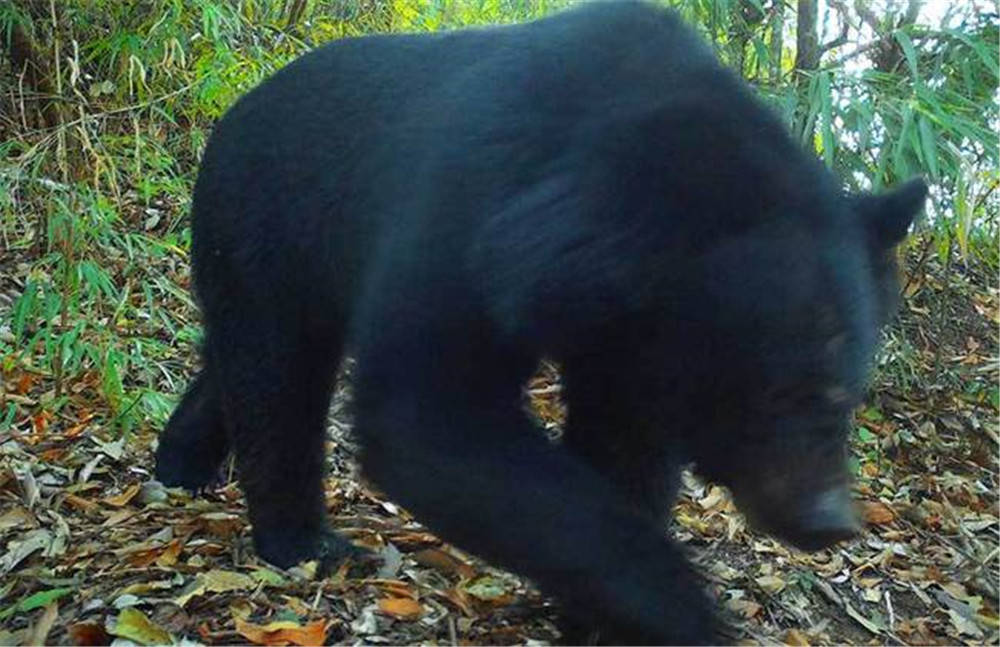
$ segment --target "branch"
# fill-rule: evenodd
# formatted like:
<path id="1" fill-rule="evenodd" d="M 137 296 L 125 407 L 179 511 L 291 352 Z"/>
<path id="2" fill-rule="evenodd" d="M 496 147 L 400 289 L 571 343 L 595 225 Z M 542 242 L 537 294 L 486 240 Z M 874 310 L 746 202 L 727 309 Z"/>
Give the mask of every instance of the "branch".
<path id="1" fill-rule="evenodd" d="M 848 53 L 841 56 L 824 66 L 824 70 L 838 67 L 844 63 L 881 46 L 884 42 L 884 38 L 879 38 L 875 40 L 860 46 Z M 917 34 L 911 34 L 910 37 L 914 42 L 929 39 L 948 39 L 952 38 L 950 34 L 928 33 L 919 33 Z"/>
<path id="2" fill-rule="evenodd" d="M 838 47 L 848 42 L 849 25 L 845 19 L 842 26 L 841 33 L 835 38 L 820 46 L 820 56 L 824 53 L 836 47 Z"/>
<path id="3" fill-rule="evenodd" d="M 851 15 L 846 5 L 843 0 L 828 0 L 827 4 L 831 7 L 838 13 L 842 27 L 839 35 L 832 40 L 824 44 L 820 48 L 820 56 L 829 50 L 844 44 L 848 41 L 848 36 L 851 25 L 850 19 Z"/>

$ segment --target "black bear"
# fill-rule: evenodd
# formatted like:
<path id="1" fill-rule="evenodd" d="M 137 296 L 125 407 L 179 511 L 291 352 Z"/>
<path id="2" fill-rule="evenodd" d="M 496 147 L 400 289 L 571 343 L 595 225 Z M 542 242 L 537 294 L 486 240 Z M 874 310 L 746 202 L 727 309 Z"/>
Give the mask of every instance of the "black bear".
<path id="1" fill-rule="evenodd" d="M 663 530 L 681 465 L 693 461 L 702 475 L 731 487 L 737 502 L 758 526 L 808 550 L 848 537 L 854 529 L 845 459 L 847 418 L 863 391 L 865 373 L 894 292 L 893 252 L 925 199 L 926 187 L 916 180 L 882 196 L 845 196 L 836 178 L 792 141 L 781 125 L 673 13 L 641 2 L 595 3 L 528 24 L 427 35 L 390 35 L 340 40 L 301 57 L 241 99 L 217 125 L 204 156 L 193 199 L 193 278 L 205 320 L 204 364 L 164 432 L 157 454 L 157 476 L 167 484 L 196 488 L 209 482 L 229 449 L 234 450 L 259 556 L 282 567 L 314 556 L 333 563 L 351 548 L 327 527 L 323 494 L 324 424 L 336 368 L 346 352 L 355 356 L 356 423 L 363 469 L 372 480 L 447 540 L 530 577 L 604 637 L 631 642 L 694 643 L 713 641 L 712 609 L 685 559 Z M 521 387 L 543 355 L 563 368 L 569 417 L 561 444 L 551 444 L 522 411 Z"/>

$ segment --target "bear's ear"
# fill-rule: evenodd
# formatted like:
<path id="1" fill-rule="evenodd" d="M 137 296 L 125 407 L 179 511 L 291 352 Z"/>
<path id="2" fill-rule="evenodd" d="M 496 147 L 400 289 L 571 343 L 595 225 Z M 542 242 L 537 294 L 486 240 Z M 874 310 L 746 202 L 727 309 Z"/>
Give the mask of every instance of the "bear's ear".
<path id="1" fill-rule="evenodd" d="M 900 243 L 905 237 L 909 227 L 923 208 L 928 192 L 927 184 L 920 178 L 915 178 L 881 195 L 864 195 L 856 198 L 856 208 L 869 230 L 872 242 L 880 249 L 888 249 Z"/>

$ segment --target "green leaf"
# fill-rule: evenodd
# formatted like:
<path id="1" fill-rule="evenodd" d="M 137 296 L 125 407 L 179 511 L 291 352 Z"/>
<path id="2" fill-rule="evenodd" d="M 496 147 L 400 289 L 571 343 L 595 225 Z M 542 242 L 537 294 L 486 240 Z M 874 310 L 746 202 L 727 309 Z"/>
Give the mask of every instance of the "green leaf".
<path id="1" fill-rule="evenodd" d="M 987 50 L 983 41 L 974 39 L 967 34 L 955 29 L 944 29 L 943 32 L 959 40 L 972 48 L 979 58 L 988 68 L 994 76 L 1000 75 L 1000 65 L 997 61 L 995 53 L 992 55 Z"/>
<path id="2" fill-rule="evenodd" d="M 922 115 L 917 120 L 924 161 L 933 179 L 939 179 L 939 171 L 935 137 L 930 125 L 929 120 L 926 116 Z"/>
<path id="3" fill-rule="evenodd" d="M 902 49 L 908 65 L 912 78 L 916 81 L 920 79 L 918 68 L 918 58 L 912 41 L 906 33 L 900 30 L 896 30 L 893 35 L 900 45 Z"/>
<path id="4" fill-rule="evenodd" d="M 906 145 L 913 130 L 914 112 L 912 104 L 907 102 L 903 110 L 903 122 L 894 146 L 892 165 L 895 174 L 900 177 L 904 177 L 908 175 L 904 153 Z"/>
<path id="5" fill-rule="evenodd" d="M 876 437 L 870 430 L 865 427 L 859 427 L 857 430 L 858 437 L 860 441 L 866 443 L 870 443 L 876 441 Z"/>
<path id="6" fill-rule="evenodd" d="M 0 620 L 5 619 L 19 612 L 24 613 L 35 609 L 44 607 L 52 602 L 73 592 L 74 588 L 57 588 L 35 593 L 21 600 L 0 613 Z"/>
<path id="7" fill-rule="evenodd" d="M 827 166 L 832 168 L 834 162 L 835 140 L 833 130 L 832 107 L 832 96 L 830 84 L 830 75 L 826 71 L 820 74 L 819 82 L 819 86 L 821 106 L 821 115 L 822 121 L 821 126 L 822 144 L 824 161 Z"/>

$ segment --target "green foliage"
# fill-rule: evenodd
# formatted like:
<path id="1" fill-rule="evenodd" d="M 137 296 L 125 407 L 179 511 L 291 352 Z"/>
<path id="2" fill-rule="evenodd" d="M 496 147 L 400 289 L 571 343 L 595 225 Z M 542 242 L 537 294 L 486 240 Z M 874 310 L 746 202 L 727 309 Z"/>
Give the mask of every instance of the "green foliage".
<path id="1" fill-rule="evenodd" d="M 296 16 L 288 0 L 59 0 L 53 25 L 47 3 L 0 3 L 0 46 L 9 47 L 16 29 L 29 36 L 61 95 L 58 126 L 42 128 L 35 117 L 44 97 L 20 96 L 22 79 L 0 58 L 0 127 L 11 134 L 0 140 L 0 246 L 0 271 L 16 270 L 17 283 L 0 285 L 18 295 L 8 307 L 0 300 L 0 366 L 5 377 L 25 370 L 53 385 L 41 405 L 52 412 L 73 404 L 72 394 L 93 393 L 110 415 L 104 422 L 121 431 L 164 423 L 189 366 L 199 334 L 196 311 L 188 293 L 187 252 L 190 236 L 185 216 L 199 157 L 213 122 L 244 92 L 305 51 L 328 40 L 380 31 L 432 31 L 478 24 L 527 21 L 579 0 L 310 0 Z M 854 189 L 876 189 L 921 172 L 933 182 L 933 210 L 926 226 L 941 257 L 997 264 L 997 142 L 998 16 L 957 8 L 939 24 L 907 23 L 889 34 L 902 59 L 884 70 L 854 52 L 877 35 L 860 32 L 842 48 L 833 48 L 815 71 L 795 70 L 795 16 L 788 4 L 764 0 L 675 0 L 669 3 L 705 34 L 720 57 L 755 85 L 808 145 Z M 0 413 L 0 431 L 25 417 L 20 404 L 10 401 Z"/>

